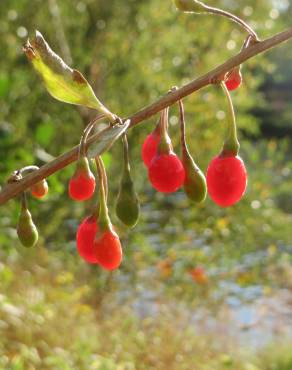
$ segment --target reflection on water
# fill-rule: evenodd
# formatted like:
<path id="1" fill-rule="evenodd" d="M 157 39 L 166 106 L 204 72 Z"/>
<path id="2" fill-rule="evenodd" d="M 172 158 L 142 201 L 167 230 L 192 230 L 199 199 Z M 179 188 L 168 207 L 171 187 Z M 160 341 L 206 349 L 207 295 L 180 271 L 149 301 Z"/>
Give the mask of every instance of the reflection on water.
<path id="1" fill-rule="evenodd" d="M 240 221 L 237 214 L 237 225 L 233 231 L 228 217 L 219 210 L 218 215 L 208 216 L 206 223 L 211 227 L 201 227 L 192 209 L 185 206 L 180 193 L 169 199 L 167 204 L 158 205 L 158 210 L 148 203 L 144 205 L 143 214 L 146 219 L 135 230 L 146 238 L 147 247 L 155 252 L 156 259 L 167 258 L 170 248 L 175 256 L 172 266 L 172 275 L 160 280 L 155 266 L 151 265 L 139 270 L 134 287 L 129 276 L 120 276 L 121 286 L 115 294 L 118 304 L 124 304 L 132 308 L 137 316 L 142 319 L 170 313 L 169 320 L 184 315 L 187 323 L 196 332 L 219 336 L 224 340 L 255 349 L 264 346 L 270 341 L 292 336 L 292 291 L 281 286 L 277 288 L 276 283 L 268 294 L 265 290 L 270 284 L 266 270 L 275 254 L 286 256 L 289 255 L 290 248 L 279 239 L 276 246 L 272 244 L 269 236 L 264 240 L 254 229 L 253 233 L 247 228 L 239 228 L 246 223 L 245 217 Z M 200 288 L 192 287 L 186 276 L 189 260 L 197 262 L 202 256 L 211 284 Z M 184 291 L 185 287 L 189 290 L 186 296 L 175 293 Z M 141 246 L 128 245 L 132 250 Z M 230 227 L 230 233 L 220 233 Z M 191 302 L 193 294 L 196 302 Z M 202 208 L 199 212 L 205 212 Z"/>
<path id="2" fill-rule="evenodd" d="M 199 307 L 192 310 L 186 303 L 170 301 L 161 301 L 159 292 L 145 290 L 141 285 L 136 291 L 135 297 L 130 304 L 136 315 L 142 319 L 155 316 L 162 313 L 165 309 L 183 312 L 188 319 L 190 327 L 192 325 L 197 333 L 214 334 L 224 337 L 228 341 L 234 341 L 241 345 L 256 349 L 264 346 L 271 341 L 288 337 L 292 338 L 292 296 L 290 291 L 286 290 L 279 290 L 276 295 L 269 297 L 265 297 L 260 294 L 261 288 L 256 286 L 244 289 L 232 283 L 231 290 L 237 289 L 252 301 L 249 303 L 242 303 L 243 301 L 236 297 L 231 296 L 227 298 L 224 304 L 219 306 L 216 313 L 206 307 Z M 119 293 L 119 297 L 120 303 L 128 300 L 124 293 Z"/>

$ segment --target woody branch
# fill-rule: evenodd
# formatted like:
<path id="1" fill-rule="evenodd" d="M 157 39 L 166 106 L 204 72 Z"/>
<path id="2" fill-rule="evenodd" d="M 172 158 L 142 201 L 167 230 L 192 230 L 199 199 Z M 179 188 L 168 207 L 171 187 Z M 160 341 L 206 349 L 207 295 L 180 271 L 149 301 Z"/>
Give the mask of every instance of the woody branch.
<path id="1" fill-rule="evenodd" d="M 163 96 L 153 103 L 143 108 L 124 120 L 130 119 L 131 123 L 129 128 L 132 128 L 161 111 L 163 109 L 174 104 L 179 100 L 211 84 L 217 78 L 223 75 L 235 67 L 243 63 L 249 59 L 270 49 L 292 38 L 292 28 L 288 29 L 269 38 L 251 45 L 212 70 L 178 89 Z M 6 184 L 0 193 L 0 206 L 15 197 L 27 189 L 41 180 L 46 178 L 77 160 L 78 157 L 79 145 L 78 145 L 43 166 L 39 169 L 27 175 L 17 182 Z M 91 136 L 88 140 L 87 145 L 91 144 L 98 141 L 100 137 L 100 132 Z"/>

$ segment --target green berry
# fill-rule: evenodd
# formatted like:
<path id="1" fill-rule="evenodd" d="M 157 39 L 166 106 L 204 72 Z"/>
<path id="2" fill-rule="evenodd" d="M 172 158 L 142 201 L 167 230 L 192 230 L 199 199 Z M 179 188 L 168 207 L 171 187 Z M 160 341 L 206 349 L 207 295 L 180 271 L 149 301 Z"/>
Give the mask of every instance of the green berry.
<path id="1" fill-rule="evenodd" d="M 135 191 L 134 184 L 131 177 L 129 160 L 128 153 L 128 144 L 125 136 L 123 140 L 124 146 L 124 164 L 122 176 L 121 178 L 119 191 L 116 204 L 116 214 L 122 223 L 129 227 L 133 227 L 137 224 L 139 216 L 140 211 L 140 207 L 138 197 Z"/>
<path id="2" fill-rule="evenodd" d="M 196 164 L 191 156 L 188 151 L 183 152 L 182 162 L 185 170 L 184 190 L 189 199 L 197 203 L 201 203 L 205 200 L 207 192 L 206 180 L 204 174 Z"/>
<path id="3" fill-rule="evenodd" d="M 18 222 L 17 231 L 18 237 L 22 245 L 29 248 L 35 246 L 38 240 L 38 232 L 36 227 L 34 223 L 33 222 L 31 214 L 28 209 L 26 209 L 22 207 Z"/>

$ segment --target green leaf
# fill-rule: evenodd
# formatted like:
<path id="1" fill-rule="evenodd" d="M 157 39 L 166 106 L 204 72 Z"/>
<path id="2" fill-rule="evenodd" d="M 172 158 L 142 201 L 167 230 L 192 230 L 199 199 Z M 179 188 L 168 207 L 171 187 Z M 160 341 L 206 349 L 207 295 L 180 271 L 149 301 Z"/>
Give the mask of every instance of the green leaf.
<path id="1" fill-rule="evenodd" d="M 87 151 L 87 157 L 89 158 L 93 158 L 99 155 L 108 150 L 119 137 L 126 131 L 130 124 L 130 120 L 128 120 L 123 123 L 112 126 L 102 132 L 98 141 L 90 145 Z"/>
<path id="2" fill-rule="evenodd" d="M 103 105 L 95 95 L 93 89 L 83 75 L 79 71 L 68 66 L 50 47 L 40 32 L 36 31 L 35 39 L 31 41 L 29 39 L 23 49 L 25 53 L 35 69 L 39 74 L 43 80 L 48 92 L 56 99 L 67 103 L 86 106 L 87 107 L 95 109 L 105 114 L 112 122 L 115 118 L 114 115 Z"/>

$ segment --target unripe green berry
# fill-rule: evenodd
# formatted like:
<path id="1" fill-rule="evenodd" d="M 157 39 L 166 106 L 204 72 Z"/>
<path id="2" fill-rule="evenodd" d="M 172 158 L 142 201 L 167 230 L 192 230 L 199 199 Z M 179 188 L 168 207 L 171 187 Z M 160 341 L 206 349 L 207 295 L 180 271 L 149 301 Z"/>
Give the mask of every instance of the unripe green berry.
<path id="1" fill-rule="evenodd" d="M 196 164 L 190 154 L 186 150 L 183 154 L 182 162 L 185 170 L 184 190 L 189 199 L 197 203 L 200 203 L 204 201 L 206 197 L 207 191 L 206 181 L 205 177 L 203 173 Z"/>
<path id="2" fill-rule="evenodd" d="M 116 213 L 118 217 L 125 225 L 129 227 L 133 227 L 137 224 L 139 216 L 140 208 L 139 201 L 136 193 L 134 187 L 133 181 L 132 181 L 129 169 L 124 169 L 121 181 L 120 186 L 119 192 L 116 205 Z"/>
<path id="3" fill-rule="evenodd" d="M 31 214 L 28 209 L 22 208 L 20 214 L 18 223 L 17 230 L 18 237 L 21 243 L 24 247 L 31 247 L 35 246 L 38 240 L 38 232 L 36 227 L 34 223 L 33 222 Z"/>
<path id="4" fill-rule="evenodd" d="M 129 227 L 133 227 L 137 224 L 139 216 L 140 208 L 139 201 L 136 193 L 134 188 L 134 184 L 131 177 L 130 168 L 128 146 L 128 142 L 125 134 L 123 137 L 123 159 L 124 163 L 123 168 L 119 191 L 116 204 L 116 214 L 122 223 Z"/>

